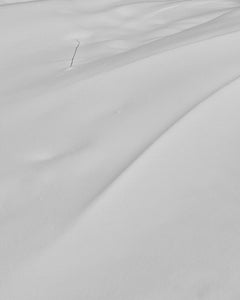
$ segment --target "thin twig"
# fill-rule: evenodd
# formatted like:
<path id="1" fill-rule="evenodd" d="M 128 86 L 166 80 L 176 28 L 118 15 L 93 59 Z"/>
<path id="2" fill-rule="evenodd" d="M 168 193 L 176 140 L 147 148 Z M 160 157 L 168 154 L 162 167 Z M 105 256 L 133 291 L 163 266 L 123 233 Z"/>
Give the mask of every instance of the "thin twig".
<path id="1" fill-rule="evenodd" d="M 71 61 L 69 68 L 72 68 L 73 66 L 75 57 L 77 53 L 78 49 L 80 45 L 80 43 L 77 39 L 77 44 L 74 51 Z"/>

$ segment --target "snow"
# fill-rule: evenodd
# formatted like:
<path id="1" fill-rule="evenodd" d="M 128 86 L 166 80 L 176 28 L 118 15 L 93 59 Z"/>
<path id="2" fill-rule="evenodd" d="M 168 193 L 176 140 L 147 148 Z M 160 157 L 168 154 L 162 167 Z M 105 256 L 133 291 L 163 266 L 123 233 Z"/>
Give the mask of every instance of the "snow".
<path id="1" fill-rule="evenodd" d="M 238 281 L 240 275 L 239 254 L 240 175 L 239 104 L 240 82 L 240 2 L 227 0 L 162 1 L 104 0 L 38 0 L 26 2 L 20 1 L 0 1 L 0 81 L 0 264 L 0 299 L 9 300 L 124 300 L 194 300 L 200 299 L 225 300 L 238 299 L 240 292 Z M 77 51 L 71 68 L 71 58 Z"/>

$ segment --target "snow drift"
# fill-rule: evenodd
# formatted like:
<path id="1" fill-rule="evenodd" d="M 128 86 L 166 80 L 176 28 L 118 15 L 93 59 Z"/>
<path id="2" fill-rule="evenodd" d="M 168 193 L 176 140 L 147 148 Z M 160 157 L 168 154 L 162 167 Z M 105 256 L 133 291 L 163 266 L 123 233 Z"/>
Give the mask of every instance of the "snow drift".
<path id="1" fill-rule="evenodd" d="M 239 157 L 240 145 L 239 137 L 240 125 L 239 113 L 240 73 L 240 1 L 207 0 L 185 1 L 119 1 L 43 0 L 39 1 L 0 1 L 1 66 L 0 71 L 0 237 L 0 298 L 6 300 L 66 300 L 86 300 L 109 299 L 114 300 L 237 299 L 240 292 L 238 282 L 240 271 L 239 261 L 240 165 Z"/>

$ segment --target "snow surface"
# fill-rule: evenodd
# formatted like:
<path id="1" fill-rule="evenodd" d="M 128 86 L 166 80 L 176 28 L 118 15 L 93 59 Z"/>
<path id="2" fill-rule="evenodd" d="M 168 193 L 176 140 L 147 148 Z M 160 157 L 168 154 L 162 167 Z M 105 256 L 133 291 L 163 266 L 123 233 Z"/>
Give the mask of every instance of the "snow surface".
<path id="1" fill-rule="evenodd" d="M 236 300 L 240 299 L 240 122 L 240 1 L 222 0 L 54 0 L 19 1 L 1 0 L 0 5 L 0 260 L 0 300 Z M 76 48 L 76 54 L 72 68 L 70 63 Z"/>

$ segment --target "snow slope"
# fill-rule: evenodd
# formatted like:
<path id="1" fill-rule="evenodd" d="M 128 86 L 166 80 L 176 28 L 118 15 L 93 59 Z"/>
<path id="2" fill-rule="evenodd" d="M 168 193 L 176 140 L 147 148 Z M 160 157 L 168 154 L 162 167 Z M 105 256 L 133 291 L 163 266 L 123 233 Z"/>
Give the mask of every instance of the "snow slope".
<path id="1" fill-rule="evenodd" d="M 44 0 L 30 2 L 0 1 L 0 80 L 0 237 L 0 299 L 10 300 L 76 300 L 123 300 L 238 299 L 240 292 L 238 281 L 240 273 L 239 259 L 240 167 L 239 113 L 240 71 L 240 2 L 227 0 L 162 1 L 100 0 Z M 72 67 L 71 58 L 79 42 L 79 47 Z"/>

